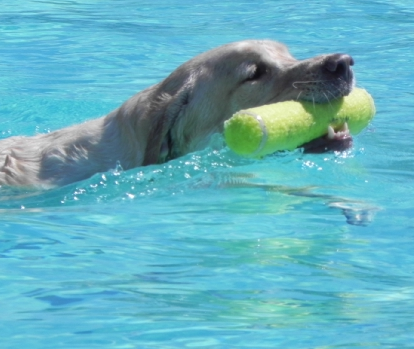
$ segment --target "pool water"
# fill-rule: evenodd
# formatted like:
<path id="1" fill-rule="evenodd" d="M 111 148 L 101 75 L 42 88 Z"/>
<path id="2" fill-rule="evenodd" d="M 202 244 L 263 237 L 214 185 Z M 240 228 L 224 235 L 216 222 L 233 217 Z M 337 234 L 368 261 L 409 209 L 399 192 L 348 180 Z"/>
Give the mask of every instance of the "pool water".
<path id="1" fill-rule="evenodd" d="M 319 348 L 413 348 L 414 320 L 414 152 L 413 148 L 414 108 L 412 53 L 414 49 L 414 2 L 392 0 L 268 1 L 182 1 L 53 1 L 3 0 L 0 13 L 0 137 L 47 132 L 105 114 L 138 91 L 161 80 L 182 63 L 197 54 L 224 43 L 249 38 L 268 38 L 285 42 L 296 57 L 301 59 L 328 52 L 345 52 L 353 55 L 358 86 L 368 89 L 376 101 L 377 114 L 370 126 L 355 138 L 353 148 L 347 152 L 310 155 L 297 151 L 273 155 L 261 160 L 241 159 L 224 146 L 220 135 L 206 149 L 163 164 L 123 171 L 122 167 L 67 186 L 45 192 L 0 187 L 0 318 L 1 348 L 141 348 Z"/>

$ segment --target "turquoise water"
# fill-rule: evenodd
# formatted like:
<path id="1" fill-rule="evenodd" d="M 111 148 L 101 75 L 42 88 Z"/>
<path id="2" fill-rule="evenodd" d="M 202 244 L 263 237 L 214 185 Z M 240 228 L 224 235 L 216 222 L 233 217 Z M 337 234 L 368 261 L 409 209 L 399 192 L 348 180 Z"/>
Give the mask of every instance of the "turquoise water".
<path id="1" fill-rule="evenodd" d="M 329 52 L 346 52 L 354 56 L 357 85 L 368 89 L 376 100 L 378 112 L 370 127 L 356 137 L 352 150 L 338 154 L 304 155 L 300 151 L 270 156 L 260 161 L 241 159 L 224 147 L 219 136 L 207 149 L 161 165 L 124 171 L 117 169 L 68 186 L 45 192 L 0 188 L 0 318 L 1 348 L 295 348 L 413 348 L 414 312 L 414 157 L 413 144 L 414 112 L 412 53 L 414 49 L 414 4 L 408 1 L 254 1 L 212 1 L 201 3 L 190 1 L 18 1 L 5 0 L 0 8 L 0 136 L 46 132 L 108 113 L 134 93 L 162 79 L 177 66 L 198 53 L 227 42 L 249 38 L 269 38 L 286 43 L 298 59 Z"/>

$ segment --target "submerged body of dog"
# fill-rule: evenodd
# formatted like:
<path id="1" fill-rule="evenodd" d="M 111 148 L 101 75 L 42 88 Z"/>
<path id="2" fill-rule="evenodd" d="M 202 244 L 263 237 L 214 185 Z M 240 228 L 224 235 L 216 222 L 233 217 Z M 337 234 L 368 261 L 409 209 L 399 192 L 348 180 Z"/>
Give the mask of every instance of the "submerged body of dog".
<path id="1" fill-rule="evenodd" d="M 310 59 L 299 61 L 292 57 L 285 46 L 277 42 L 248 40 L 222 46 L 202 54 L 183 64 L 163 81 L 133 96 L 120 107 L 106 116 L 49 133 L 28 137 L 12 137 L 0 141 L 0 185 L 14 185 L 47 188 L 58 186 L 85 179 L 99 172 L 104 172 L 115 167 L 118 162 L 125 170 L 139 166 L 163 162 L 202 148 L 208 144 L 211 135 L 222 131 L 224 121 L 238 110 L 288 100 L 308 100 L 317 103 L 323 103 L 349 94 L 354 84 L 352 69 L 353 61 L 350 56 L 342 54 L 321 55 Z"/>

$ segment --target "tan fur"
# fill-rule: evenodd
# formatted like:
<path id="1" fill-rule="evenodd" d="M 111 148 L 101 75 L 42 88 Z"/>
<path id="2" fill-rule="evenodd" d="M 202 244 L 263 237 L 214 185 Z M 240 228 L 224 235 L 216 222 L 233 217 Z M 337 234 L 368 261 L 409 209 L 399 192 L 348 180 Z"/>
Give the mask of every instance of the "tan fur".
<path id="1" fill-rule="evenodd" d="M 274 102 L 299 99 L 323 102 L 348 94 L 354 83 L 351 69 L 352 59 L 345 55 L 322 55 L 308 60 L 298 61 L 292 57 L 285 46 L 277 42 L 249 40 L 225 45 L 202 54 L 183 64 L 163 81 L 133 96 L 117 109 L 103 117 L 46 134 L 42 134 L 31 137 L 12 137 L 0 141 L 0 185 L 13 185 L 46 188 L 63 185 L 88 178 L 98 172 L 104 172 L 115 167 L 118 161 L 125 170 L 139 166 L 163 162 L 200 149 L 206 146 L 211 135 L 222 131 L 223 122 L 238 110 Z"/>

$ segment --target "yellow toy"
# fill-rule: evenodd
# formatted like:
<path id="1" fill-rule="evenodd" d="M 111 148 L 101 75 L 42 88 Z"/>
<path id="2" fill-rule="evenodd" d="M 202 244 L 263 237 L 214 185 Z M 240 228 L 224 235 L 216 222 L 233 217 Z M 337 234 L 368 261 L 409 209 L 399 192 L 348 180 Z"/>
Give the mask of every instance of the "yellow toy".
<path id="1" fill-rule="evenodd" d="M 355 88 L 348 96 L 323 104 L 315 104 L 311 102 L 287 101 L 239 111 L 224 123 L 224 136 L 227 144 L 235 153 L 248 157 L 260 157 L 281 150 L 292 150 L 308 142 L 326 134 L 329 124 L 337 131 L 347 122 L 351 134 L 357 134 L 368 125 L 375 114 L 375 107 L 373 99 L 365 89 Z"/>

